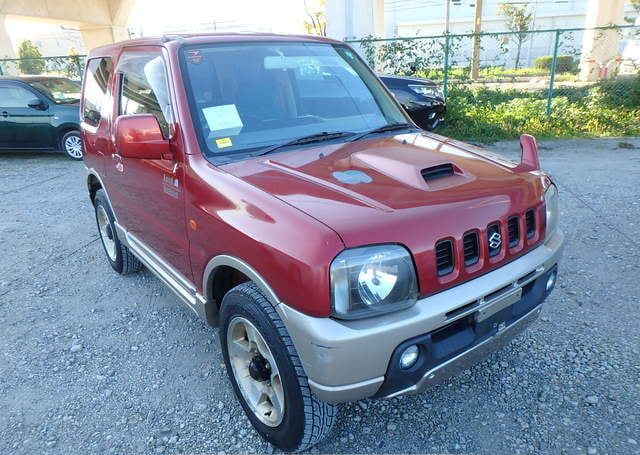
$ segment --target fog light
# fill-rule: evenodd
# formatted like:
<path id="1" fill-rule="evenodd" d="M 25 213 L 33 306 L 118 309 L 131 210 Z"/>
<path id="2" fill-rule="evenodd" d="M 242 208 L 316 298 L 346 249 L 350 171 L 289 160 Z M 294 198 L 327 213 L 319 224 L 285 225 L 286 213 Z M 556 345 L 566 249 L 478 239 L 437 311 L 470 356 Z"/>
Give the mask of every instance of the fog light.
<path id="1" fill-rule="evenodd" d="M 414 345 L 411 345 L 402 352 L 400 359 L 400 369 L 408 369 L 415 365 L 416 361 L 418 360 L 419 352 L 418 346 Z"/>
<path id="2" fill-rule="evenodd" d="M 556 281 L 557 274 L 555 271 L 550 274 L 549 275 L 546 284 L 546 291 L 550 291 L 554 286 Z"/>

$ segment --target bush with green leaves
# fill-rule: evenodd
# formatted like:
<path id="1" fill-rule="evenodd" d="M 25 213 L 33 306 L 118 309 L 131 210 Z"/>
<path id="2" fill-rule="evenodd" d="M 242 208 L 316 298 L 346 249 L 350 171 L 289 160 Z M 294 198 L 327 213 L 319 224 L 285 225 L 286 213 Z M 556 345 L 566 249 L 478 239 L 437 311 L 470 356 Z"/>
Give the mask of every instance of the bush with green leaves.
<path id="1" fill-rule="evenodd" d="M 563 73 L 569 72 L 574 73 L 578 71 L 578 65 L 576 61 L 573 56 L 569 55 L 558 55 L 556 61 L 556 72 Z M 543 70 L 550 73 L 553 60 L 553 56 L 540 56 L 535 59 L 534 64 L 535 68 L 539 70 Z"/>
<path id="2" fill-rule="evenodd" d="M 505 139 L 514 139 L 524 132 L 544 138 L 555 137 L 575 137 L 640 135 L 640 78 L 624 80 L 609 80 L 582 87 L 564 87 L 552 100 L 552 115 L 546 116 L 547 90 L 524 91 L 512 89 L 506 90 L 489 89 L 485 87 L 471 87 L 459 84 L 451 86 L 447 100 L 446 126 L 441 132 L 456 139 L 489 142 Z"/>
<path id="3" fill-rule="evenodd" d="M 31 40 L 23 40 L 18 49 L 19 65 L 20 73 L 34 75 L 40 74 L 44 71 L 46 64 L 45 60 L 42 59 L 42 55 L 38 47 Z"/>

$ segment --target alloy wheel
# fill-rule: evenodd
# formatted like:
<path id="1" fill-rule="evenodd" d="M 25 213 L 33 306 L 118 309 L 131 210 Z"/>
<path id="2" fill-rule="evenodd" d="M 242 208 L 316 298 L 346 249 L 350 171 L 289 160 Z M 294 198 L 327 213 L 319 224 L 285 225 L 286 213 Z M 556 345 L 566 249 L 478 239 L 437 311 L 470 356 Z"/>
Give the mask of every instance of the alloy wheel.
<path id="1" fill-rule="evenodd" d="M 281 377 L 275 360 L 267 344 L 258 329 L 247 319 L 237 316 L 230 322 L 227 332 L 227 347 L 233 374 L 244 399 L 256 417 L 263 423 L 271 427 L 276 427 L 281 423 L 284 416 L 285 407 L 284 390 Z"/>
<path id="2" fill-rule="evenodd" d="M 69 135 L 64 141 L 64 147 L 67 154 L 74 158 L 79 159 L 83 157 L 82 142 L 80 137 L 75 135 Z"/>
<path id="3" fill-rule="evenodd" d="M 113 230 L 109 221 L 109 219 L 105 209 L 102 205 L 98 205 L 96 209 L 97 213 L 97 220 L 101 241 L 108 256 L 112 261 L 116 261 L 117 257 L 116 250 L 116 245 Z"/>

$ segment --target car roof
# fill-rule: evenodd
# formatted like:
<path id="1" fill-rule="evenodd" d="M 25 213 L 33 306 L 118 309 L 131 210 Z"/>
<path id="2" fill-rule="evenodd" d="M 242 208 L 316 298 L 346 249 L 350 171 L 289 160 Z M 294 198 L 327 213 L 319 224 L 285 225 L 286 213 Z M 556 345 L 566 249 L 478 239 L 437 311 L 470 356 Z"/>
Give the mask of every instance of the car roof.
<path id="1" fill-rule="evenodd" d="M 214 33 L 192 34 L 170 34 L 157 37 L 142 38 L 119 42 L 98 47 L 91 50 L 88 57 L 107 55 L 114 51 L 122 48 L 138 46 L 162 46 L 170 42 L 179 42 L 182 44 L 203 44 L 227 42 L 256 42 L 279 41 L 314 42 L 336 44 L 340 44 L 340 41 L 318 36 L 310 35 L 289 35 L 269 33 L 248 33 L 236 32 L 234 33 Z"/>

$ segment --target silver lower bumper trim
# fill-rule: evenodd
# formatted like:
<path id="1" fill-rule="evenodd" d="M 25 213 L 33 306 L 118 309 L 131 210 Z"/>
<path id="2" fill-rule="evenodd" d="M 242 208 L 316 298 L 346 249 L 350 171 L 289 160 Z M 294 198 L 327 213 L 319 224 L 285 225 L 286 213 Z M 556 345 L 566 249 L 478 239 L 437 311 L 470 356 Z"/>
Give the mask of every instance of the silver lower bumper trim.
<path id="1" fill-rule="evenodd" d="M 401 395 L 410 394 L 420 394 L 424 389 L 438 384 L 453 376 L 458 374 L 474 365 L 484 359 L 489 355 L 507 345 L 518 335 L 536 320 L 540 313 L 541 309 L 541 305 L 536 308 L 504 329 L 470 349 L 465 351 L 445 362 L 430 370 L 415 384 L 405 389 L 393 393 L 384 397 L 389 398 Z"/>

